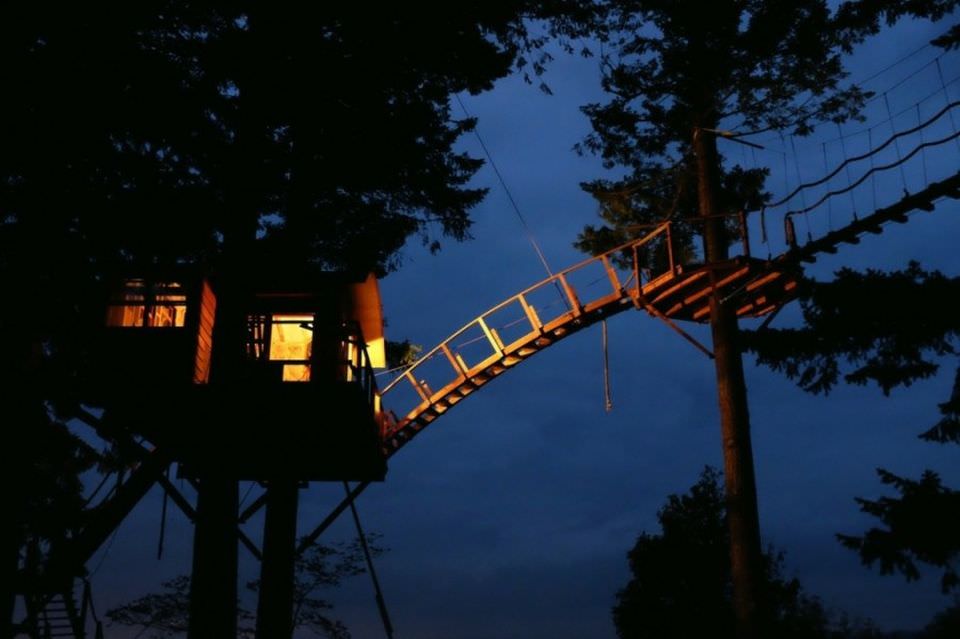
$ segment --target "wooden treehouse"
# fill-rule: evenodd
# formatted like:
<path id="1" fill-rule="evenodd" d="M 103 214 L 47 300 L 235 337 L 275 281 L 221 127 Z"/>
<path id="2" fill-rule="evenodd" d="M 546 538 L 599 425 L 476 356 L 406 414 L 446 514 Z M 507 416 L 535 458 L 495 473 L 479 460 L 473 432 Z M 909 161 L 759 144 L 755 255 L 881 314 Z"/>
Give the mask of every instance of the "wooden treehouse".
<path id="1" fill-rule="evenodd" d="M 106 296 L 105 321 L 95 348 L 95 361 L 90 378 L 92 394 L 106 410 L 105 417 L 154 443 L 189 468 L 212 468 L 240 479 L 263 480 L 289 477 L 301 480 L 380 480 L 386 474 L 379 420 L 379 399 L 372 368 L 385 366 L 381 308 L 377 280 L 371 275 L 363 279 L 325 272 L 297 279 L 263 277 L 232 293 L 229 314 L 225 314 L 216 279 L 191 268 L 116 278 Z"/>

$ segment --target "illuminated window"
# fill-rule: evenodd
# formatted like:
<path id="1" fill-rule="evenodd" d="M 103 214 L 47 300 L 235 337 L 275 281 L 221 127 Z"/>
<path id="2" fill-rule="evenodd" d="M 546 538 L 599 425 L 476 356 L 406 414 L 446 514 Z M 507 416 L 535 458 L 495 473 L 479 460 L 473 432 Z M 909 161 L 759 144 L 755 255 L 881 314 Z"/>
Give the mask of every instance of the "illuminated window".
<path id="1" fill-rule="evenodd" d="M 310 362 L 312 351 L 313 330 L 312 328 L 313 316 L 304 314 L 272 315 L 270 322 L 270 336 L 268 356 L 269 360 L 286 362 L 283 366 L 282 380 L 286 382 L 304 382 L 310 380 Z"/>
<path id="2" fill-rule="evenodd" d="M 149 283 L 142 279 L 131 279 L 125 281 L 120 291 L 113 296 L 108 305 L 106 325 L 113 327 L 181 327 L 185 326 L 187 296 L 180 284 L 175 282 Z"/>

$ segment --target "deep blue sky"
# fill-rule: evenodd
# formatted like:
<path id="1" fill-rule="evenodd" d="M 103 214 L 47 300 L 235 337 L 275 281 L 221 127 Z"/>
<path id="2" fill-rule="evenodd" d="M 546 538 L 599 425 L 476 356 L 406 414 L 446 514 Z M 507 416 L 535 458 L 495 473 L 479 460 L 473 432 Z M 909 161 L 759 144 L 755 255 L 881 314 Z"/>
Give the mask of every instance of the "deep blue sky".
<path id="1" fill-rule="evenodd" d="M 586 330 L 538 354 L 450 411 L 392 459 L 387 481 L 370 488 L 358 504 L 367 529 L 381 532 L 390 551 L 378 560 L 380 576 L 399 638 L 615 637 L 609 613 L 616 592 L 628 579 L 625 554 L 641 530 L 656 532 L 655 513 L 669 493 L 687 490 L 705 464 L 722 466 L 712 363 L 660 323 L 632 310 L 609 321 L 614 411 L 603 411 L 600 328 Z M 947 360 L 941 375 L 885 398 L 877 389 L 840 387 L 828 397 L 811 397 L 778 375 L 746 361 L 764 542 L 787 551 L 787 569 L 830 606 L 873 619 L 887 629 L 918 627 L 947 603 L 930 574 L 914 584 L 868 570 L 834 540 L 835 532 L 858 533 L 872 522 L 858 512 L 852 497 L 882 494 L 874 469 L 879 466 L 913 477 L 926 467 L 938 470 L 951 485 L 960 485 L 957 450 L 921 442 L 914 436 L 937 419 L 936 404 L 948 396 L 956 363 Z M 596 159 L 577 157 L 570 149 L 589 129 L 577 107 L 600 99 L 596 61 L 558 57 L 545 78 L 555 93 L 550 98 L 517 78 L 507 78 L 488 94 L 463 98 L 554 270 L 583 259 L 570 245 L 584 224 L 596 222 L 596 208 L 577 183 L 603 174 Z M 492 171 L 484 167 L 475 183 L 492 188 L 489 197 L 474 212 L 473 240 L 430 255 L 415 241 L 406 249 L 404 268 L 381 282 L 389 336 L 431 346 L 492 305 L 542 278 L 544 273 Z M 154 562 L 160 496 L 154 492 L 119 530 L 108 552 L 91 561 L 100 610 L 155 588 L 161 579 L 189 571 L 190 525 L 172 512 L 165 560 Z M 900 268 L 911 258 L 954 275 L 959 273 L 960 202 L 946 200 L 931 214 L 916 214 L 907 226 L 892 228 L 807 269 L 809 274 L 825 278 L 839 266 Z M 863 79 L 924 44 L 949 24 L 905 23 L 875 39 L 849 61 L 853 79 Z M 370 584 L 361 577 L 328 595 L 356 637 L 381 636 Z M 823 142 L 832 166 L 840 153 L 833 124 L 808 139 L 797 139 L 798 162 L 788 155 L 787 185 L 823 174 Z M 928 66 L 912 80 L 888 92 L 894 114 L 937 89 L 936 66 Z M 314 486 L 302 496 L 301 531 L 308 531 L 341 496 L 339 486 Z M 731 161 L 771 165 L 770 192 L 784 193 L 783 154 L 775 150 L 755 152 L 726 144 Z M 869 84 L 882 92 L 941 53 L 928 48 Z M 960 167 L 960 147 L 951 144 L 926 158 L 929 178 L 942 178 Z M 877 184 L 879 204 L 890 203 L 901 187 L 899 172 L 889 172 Z M 843 134 L 856 132 L 887 118 L 885 101 L 871 103 L 868 123 L 844 126 Z M 960 73 L 960 53 L 940 60 L 948 82 Z M 353 529 L 345 518 L 332 528 L 326 539 L 349 539 Z M 861 213 L 873 203 L 870 182 L 856 194 Z M 944 104 L 942 93 L 920 106 L 924 118 Z M 792 151 L 791 142 L 758 135 L 771 149 Z M 907 176 L 909 188 L 919 188 L 923 170 L 918 162 Z M 255 578 L 256 566 L 241 549 L 244 578 Z M 830 211 L 836 225 L 849 214 L 849 200 Z M 770 216 L 770 237 L 781 240 L 780 216 Z M 810 219 L 814 234 L 827 226 L 826 212 Z M 916 124 L 915 111 L 897 119 L 898 130 Z M 776 319 L 782 327 L 796 321 L 795 306 Z M 478 156 L 482 153 L 475 139 L 464 138 L 463 148 Z M 849 153 L 865 142 L 864 134 L 847 139 Z M 246 529 L 257 538 L 261 520 L 256 518 Z M 949 87 L 951 99 L 960 99 L 960 82 Z M 890 128 L 877 127 L 871 135 L 886 139 Z"/>

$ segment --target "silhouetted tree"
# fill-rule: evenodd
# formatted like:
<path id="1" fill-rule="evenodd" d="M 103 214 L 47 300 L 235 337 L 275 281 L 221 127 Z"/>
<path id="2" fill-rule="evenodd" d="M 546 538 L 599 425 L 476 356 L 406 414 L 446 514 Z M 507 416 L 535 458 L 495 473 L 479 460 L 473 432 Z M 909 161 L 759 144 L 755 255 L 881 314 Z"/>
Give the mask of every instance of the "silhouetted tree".
<path id="1" fill-rule="evenodd" d="M 648 639 L 690 637 L 713 637 L 721 639 L 735 636 L 735 619 L 732 597 L 732 579 L 729 558 L 729 536 L 720 474 L 708 466 L 686 494 L 669 496 L 666 503 L 656 514 L 661 528 L 659 534 L 642 533 L 628 556 L 632 579 L 618 594 L 613 616 L 618 635 L 623 639 Z M 764 555 L 763 587 L 769 598 L 773 619 L 769 636 L 781 638 L 818 638 L 850 636 L 868 630 L 861 624 L 851 624 L 845 629 L 833 624 L 818 599 L 806 594 L 796 578 L 789 579 L 783 576 L 783 554 L 769 549 Z"/>
<path id="2" fill-rule="evenodd" d="M 885 273 L 872 270 L 860 273 L 843 268 L 832 282 L 808 282 L 801 297 L 804 323 L 800 329 L 770 329 L 745 336 L 745 347 L 757 354 L 758 362 L 786 374 L 807 391 L 826 394 L 839 380 L 860 385 L 875 382 L 887 395 L 893 388 L 931 377 L 939 370 L 941 356 L 956 353 L 960 327 L 952 302 L 960 291 L 960 278 L 925 271 L 913 261 L 904 270 Z M 937 473 L 928 470 L 917 480 L 900 477 L 882 468 L 877 471 L 883 484 L 894 487 L 899 496 L 873 500 L 857 498 L 861 510 L 878 518 L 883 526 L 870 529 L 863 536 L 837 535 L 845 546 L 858 551 L 865 565 L 878 563 L 883 574 L 900 573 L 909 580 L 919 578 L 918 561 L 942 570 L 941 587 L 945 592 L 959 586 L 956 561 L 960 553 L 956 522 L 960 520 L 960 499 L 957 491 L 943 485 Z M 905 15 L 938 20 L 960 6 L 956 0 L 901 1 L 846 3 L 838 10 L 838 21 L 857 35 L 872 34 Z M 942 419 L 918 435 L 925 441 L 960 444 L 960 371 L 958 367 L 952 393 L 939 407 Z M 960 26 L 955 25 L 931 43 L 948 49 L 960 46 Z M 882 304 L 881 300 L 901 299 L 906 306 Z"/>
<path id="3" fill-rule="evenodd" d="M 951 606 L 935 615 L 934 619 L 925 627 L 921 636 L 924 639 L 950 639 L 960 636 L 960 602 L 955 600 Z"/>
<path id="4" fill-rule="evenodd" d="M 608 0 L 604 3 L 612 47 L 602 60 L 602 85 L 610 101 L 584 107 L 594 130 L 579 148 L 600 155 L 608 168 L 625 168 L 624 178 L 592 181 L 583 187 L 600 201 L 606 227 L 587 227 L 577 244 L 590 252 L 609 247 L 610 243 L 643 234 L 652 222 L 675 221 L 680 251 L 690 255 L 702 237 L 702 260 L 716 263 L 726 258 L 731 237 L 727 223 L 739 210 L 756 208 L 764 199 L 762 171 L 723 166 L 715 138 L 718 129 L 748 130 L 789 129 L 799 136 L 808 133 L 815 121 L 856 118 L 868 94 L 853 85 L 844 86 L 843 54 L 875 30 L 874 23 L 901 10 L 899 2 L 873 2 L 874 11 L 851 16 L 853 2 L 843 2 L 833 11 L 824 0 L 784 2 L 744 2 L 736 0 L 685 3 L 636 0 Z M 737 616 L 743 638 L 762 635 L 763 618 L 761 550 L 746 395 L 735 310 L 713 295 L 710 314 L 724 446 L 726 487 Z M 647 260 L 657 261 L 656 245 Z"/>
<path id="5" fill-rule="evenodd" d="M 745 347 L 756 354 L 758 362 L 786 375 L 808 392 L 827 393 L 839 382 L 877 385 L 885 394 L 936 374 L 944 357 L 956 353 L 960 345 L 960 321 L 952 305 L 960 292 L 960 278 L 924 270 L 913 262 L 904 270 L 888 272 L 840 270 L 832 282 L 807 281 L 800 296 L 803 324 L 800 328 L 769 329 L 745 335 Z M 879 519 L 880 525 L 859 536 L 838 535 L 844 545 L 859 552 L 865 565 L 878 564 L 882 574 L 900 573 L 909 580 L 920 578 L 918 561 L 942 570 L 941 585 L 944 592 L 959 587 L 957 562 L 960 552 L 960 493 L 943 485 L 938 475 L 929 469 L 917 480 L 901 477 L 887 470 L 877 470 L 882 483 L 893 488 L 898 495 L 875 500 L 856 498 L 862 511 Z M 960 445 L 960 368 L 950 397 L 939 406 L 942 418 L 917 436 L 930 442 Z M 899 304 L 887 303 L 896 298 Z"/>
<path id="6" fill-rule="evenodd" d="M 334 604 L 318 596 L 318 591 L 337 587 L 344 579 L 366 573 L 364 559 L 358 542 L 348 543 L 341 542 L 328 545 L 313 545 L 297 560 L 295 570 L 294 627 L 328 639 L 349 639 L 350 633 L 344 624 L 330 615 Z M 190 578 L 185 574 L 163 582 L 161 592 L 148 594 L 108 611 L 105 615 L 115 624 L 138 627 L 152 639 L 168 639 L 187 632 L 189 624 L 189 600 Z M 238 607 L 239 637 L 252 637 L 254 616 L 250 611 Z M 372 552 L 375 556 L 383 553 L 384 549 L 375 544 L 379 535 L 369 533 L 368 540 Z M 259 583 L 255 581 L 247 585 L 252 591 L 258 590 Z"/>

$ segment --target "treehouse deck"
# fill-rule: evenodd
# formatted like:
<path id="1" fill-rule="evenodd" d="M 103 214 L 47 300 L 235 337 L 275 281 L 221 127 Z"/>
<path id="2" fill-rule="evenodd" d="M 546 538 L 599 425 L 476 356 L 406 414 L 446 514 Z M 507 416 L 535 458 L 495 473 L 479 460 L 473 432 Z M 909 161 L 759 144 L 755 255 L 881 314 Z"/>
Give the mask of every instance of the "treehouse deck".
<path id="1" fill-rule="evenodd" d="M 119 424 L 134 424 L 137 432 L 174 459 L 192 469 L 213 468 L 239 480 L 266 480 L 284 478 L 314 481 L 379 481 L 385 477 L 386 463 L 381 446 L 377 421 L 367 392 L 359 383 L 345 381 L 332 381 L 321 383 L 254 385 L 224 388 L 213 385 L 189 385 L 158 402 L 155 395 L 130 395 L 126 401 L 115 400 L 111 403 L 109 418 Z"/>

